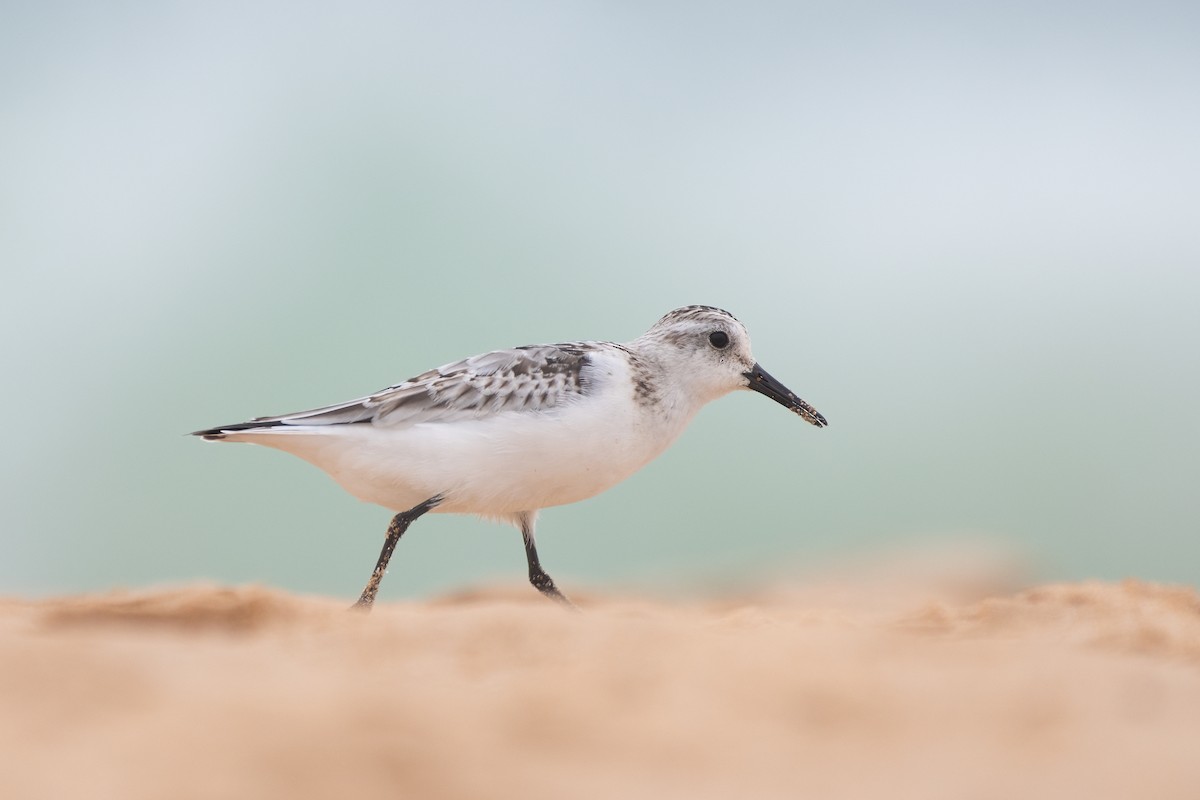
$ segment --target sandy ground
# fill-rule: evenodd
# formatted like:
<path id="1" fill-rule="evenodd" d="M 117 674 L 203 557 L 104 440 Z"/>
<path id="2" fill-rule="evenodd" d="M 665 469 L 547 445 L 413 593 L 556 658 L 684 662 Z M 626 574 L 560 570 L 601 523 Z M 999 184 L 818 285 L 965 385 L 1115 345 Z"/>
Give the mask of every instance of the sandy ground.
<path id="1" fill-rule="evenodd" d="M 419 603 L 383 603 L 370 617 L 345 612 L 345 601 L 297 596 L 269 589 L 200 586 L 33 601 L 0 600 L 0 797 L 7 798 L 923 798 L 1200 798 L 1200 597 L 1191 589 L 1137 583 L 1054 585 L 990 596 L 988 586 L 835 580 L 737 597 L 661 601 L 599 594 L 580 597 L 583 613 L 570 614 L 517 586 Z"/>

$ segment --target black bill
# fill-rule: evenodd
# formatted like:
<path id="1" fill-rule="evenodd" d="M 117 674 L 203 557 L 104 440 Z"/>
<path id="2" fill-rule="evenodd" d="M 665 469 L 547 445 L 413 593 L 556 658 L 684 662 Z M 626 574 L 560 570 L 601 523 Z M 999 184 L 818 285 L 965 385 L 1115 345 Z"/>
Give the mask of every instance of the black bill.
<path id="1" fill-rule="evenodd" d="M 774 400 L 800 416 L 813 425 L 819 427 L 825 427 L 827 423 L 826 419 L 810 405 L 798 397 L 756 363 L 751 370 L 743 374 L 748 380 L 748 388 L 764 395 Z"/>

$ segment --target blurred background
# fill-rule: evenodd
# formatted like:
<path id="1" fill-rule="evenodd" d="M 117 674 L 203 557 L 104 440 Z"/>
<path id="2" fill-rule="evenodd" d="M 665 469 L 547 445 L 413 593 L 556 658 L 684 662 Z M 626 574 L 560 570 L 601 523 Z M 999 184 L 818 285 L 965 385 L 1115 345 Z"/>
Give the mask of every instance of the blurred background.
<path id="1" fill-rule="evenodd" d="M 761 397 L 742 392 L 707 407 L 673 449 L 630 481 L 595 499 L 543 512 L 539 539 L 543 562 L 563 587 L 697 583 L 756 575 L 874 550 L 985 541 L 1023 555 L 1040 579 L 1125 578 L 1200 583 L 1200 423 L 1193 409 L 1200 386 L 1200 12 L 1190 3 L 337 3 L 47 3 L 6 5 L 0 30 L 0 324 L 4 444 L 0 451 L 0 593 L 29 595 L 209 579 L 355 597 L 375 560 L 390 513 L 355 501 L 307 463 L 265 448 L 201 443 L 187 431 L 355 398 L 441 363 L 500 346 L 577 339 L 631 340 L 672 307 L 698 302 L 728 308 L 751 328 L 759 361 L 831 420 L 818 431 Z M 485 581 L 523 582 L 524 557 L 516 531 L 472 518 L 430 516 L 404 538 L 380 596 L 415 597 Z"/>

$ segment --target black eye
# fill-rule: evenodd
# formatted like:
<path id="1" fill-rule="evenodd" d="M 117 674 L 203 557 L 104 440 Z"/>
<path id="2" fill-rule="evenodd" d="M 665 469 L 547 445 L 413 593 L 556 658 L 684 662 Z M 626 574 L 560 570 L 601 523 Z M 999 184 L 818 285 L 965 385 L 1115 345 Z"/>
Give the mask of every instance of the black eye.
<path id="1" fill-rule="evenodd" d="M 712 346 L 718 349 L 725 349 L 729 344 L 729 336 L 723 331 L 717 331 L 710 333 L 708 338 Z"/>

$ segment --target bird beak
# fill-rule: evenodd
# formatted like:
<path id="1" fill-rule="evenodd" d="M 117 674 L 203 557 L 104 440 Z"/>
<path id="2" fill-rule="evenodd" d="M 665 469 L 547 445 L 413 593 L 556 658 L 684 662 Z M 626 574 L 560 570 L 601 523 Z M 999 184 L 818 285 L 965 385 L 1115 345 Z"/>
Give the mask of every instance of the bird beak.
<path id="1" fill-rule="evenodd" d="M 810 405 L 799 398 L 780 382 L 764 370 L 759 364 L 755 363 L 750 371 L 743 373 L 748 381 L 748 388 L 774 400 L 800 416 L 815 427 L 825 427 L 827 423 L 826 419 Z"/>

